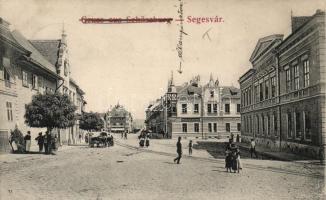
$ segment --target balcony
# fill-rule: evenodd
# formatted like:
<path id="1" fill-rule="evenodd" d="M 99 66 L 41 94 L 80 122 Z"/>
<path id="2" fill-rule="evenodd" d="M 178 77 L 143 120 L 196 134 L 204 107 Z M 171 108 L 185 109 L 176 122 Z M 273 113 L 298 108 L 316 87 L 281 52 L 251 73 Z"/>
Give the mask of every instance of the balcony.
<path id="1" fill-rule="evenodd" d="M 316 95 L 321 93 L 321 85 L 319 84 L 317 84 L 306 88 L 298 89 L 300 90 L 293 91 L 289 93 L 281 95 L 280 98 L 280 102 L 285 103 L 283 102 L 288 102 L 297 100 L 308 97 Z"/>

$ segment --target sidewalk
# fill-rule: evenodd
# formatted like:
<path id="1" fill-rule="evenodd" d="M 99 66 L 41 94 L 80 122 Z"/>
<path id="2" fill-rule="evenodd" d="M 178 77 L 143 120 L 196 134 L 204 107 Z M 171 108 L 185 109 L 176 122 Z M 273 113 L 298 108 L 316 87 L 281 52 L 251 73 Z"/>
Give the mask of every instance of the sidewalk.
<path id="1" fill-rule="evenodd" d="M 319 163 L 320 161 L 303 156 L 295 154 L 284 152 L 276 151 L 272 151 L 271 149 L 264 147 L 260 146 L 256 146 L 256 151 L 259 158 L 259 156 L 277 160 L 284 161 L 306 162 L 309 163 Z M 244 143 L 236 143 L 239 147 L 248 151 L 250 151 L 250 144 Z"/>
<path id="2" fill-rule="evenodd" d="M 30 153 L 13 153 L 9 152 L 4 154 L 0 154 L 0 163 L 11 163 L 16 162 L 29 160 L 38 159 L 42 156 L 53 156 L 51 155 L 45 155 L 44 151 L 44 149 L 42 153 L 37 152 L 39 151 L 38 146 L 33 146 L 32 144 Z M 55 154 L 59 152 L 68 150 L 73 148 L 73 146 L 63 145 L 64 146 L 60 146 L 57 152 L 54 152 Z"/>
<path id="3" fill-rule="evenodd" d="M 176 148 L 177 138 L 174 138 L 170 139 L 150 139 L 150 145 L 148 148 L 146 147 L 141 148 L 147 150 L 148 149 L 154 151 L 168 153 L 175 154 L 177 157 Z M 139 143 L 138 134 L 129 134 L 127 139 L 120 139 L 122 138 L 118 135 L 113 136 L 118 142 L 136 147 L 139 147 Z M 195 150 L 197 151 L 193 151 L 192 157 L 196 157 L 213 158 L 213 156 L 209 154 L 206 150 Z M 188 156 L 188 147 L 189 139 L 182 139 L 181 142 L 182 144 L 183 156 Z M 192 139 L 193 141 L 193 145 L 197 140 L 201 140 L 199 139 Z"/>

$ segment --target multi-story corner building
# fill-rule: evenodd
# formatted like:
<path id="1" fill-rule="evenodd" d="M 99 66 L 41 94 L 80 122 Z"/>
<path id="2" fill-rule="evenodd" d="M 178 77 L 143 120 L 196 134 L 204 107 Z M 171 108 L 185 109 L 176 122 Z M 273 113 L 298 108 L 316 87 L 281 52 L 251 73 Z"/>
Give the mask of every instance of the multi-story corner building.
<path id="1" fill-rule="evenodd" d="M 45 132 L 45 129 L 35 128 L 28 127 L 24 122 L 25 105 L 31 102 L 32 96 L 38 93 L 52 93 L 57 91 L 62 92 L 65 85 L 70 89 L 72 101 L 78 106 L 78 113 L 82 112 L 85 102 L 83 97 L 84 93 L 70 78 L 68 73 L 62 74 L 63 69 L 69 69 L 66 63 L 68 56 L 64 54 L 67 53 L 66 36 L 63 32 L 62 38 L 57 40 L 27 40 L 18 30 L 11 30 L 8 22 L 0 18 L 0 113 L 0 145 L 1 151 L 8 151 L 8 139 L 10 132 L 17 125 L 24 134 L 30 129 L 33 139 L 40 131 Z M 72 131 L 68 134 L 69 130 L 58 130 L 61 142 L 66 143 L 70 137 L 75 137 L 77 130 L 78 123 L 76 123 L 74 132 Z M 69 85 L 71 82 L 71 88 Z"/>
<path id="2" fill-rule="evenodd" d="M 133 119 L 131 113 L 126 110 L 123 106 L 118 103 L 117 105 L 116 105 L 110 110 L 106 113 L 105 117 L 106 123 L 105 123 L 109 132 L 116 132 L 114 133 L 123 132 L 132 132 L 133 128 L 132 126 L 133 122 Z"/>
<path id="3" fill-rule="evenodd" d="M 240 133 L 240 93 L 239 89 L 232 87 L 220 86 L 218 80 L 214 81 L 212 76 L 207 84 L 200 86 L 199 75 L 191 81 L 180 86 L 175 86 L 173 82 L 173 76 L 169 81 L 167 93 L 160 99 L 149 105 L 146 111 L 146 118 L 145 122 L 147 127 L 159 135 L 164 133 L 164 137 L 171 137 L 182 136 L 207 138 L 208 137 L 218 137 L 229 136 L 232 132 L 235 136 Z"/>
<path id="4" fill-rule="evenodd" d="M 313 157 L 317 157 L 320 146 L 325 145 L 325 75 L 326 71 L 325 24 L 325 12 L 318 10 L 314 15 L 306 17 L 291 17 L 292 33 L 283 40 L 283 35 L 272 35 L 259 39 L 250 59 L 252 66 L 239 80 L 242 97 L 241 104 L 242 137 L 243 141 L 248 141 L 253 138 L 260 144 L 274 149 L 303 154 Z"/>

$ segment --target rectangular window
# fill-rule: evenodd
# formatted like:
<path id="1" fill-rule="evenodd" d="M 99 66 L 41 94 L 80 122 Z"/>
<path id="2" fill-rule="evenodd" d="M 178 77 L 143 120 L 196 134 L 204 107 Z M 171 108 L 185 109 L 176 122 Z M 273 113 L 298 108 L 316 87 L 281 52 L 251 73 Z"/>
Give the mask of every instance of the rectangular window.
<path id="1" fill-rule="evenodd" d="M 262 127 L 262 134 L 265 134 L 265 119 L 263 115 L 261 115 Z"/>
<path id="2" fill-rule="evenodd" d="M 288 113 L 287 116 L 287 128 L 288 138 L 291 138 L 292 136 L 292 117 L 291 113 Z"/>
<path id="3" fill-rule="evenodd" d="M 187 133 L 187 123 L 183 123 L 182 126 L 182 132 Z"/>
<path id="4" fill-rule="evenodd" d="M 212 112 L 211 105 L 212 104 L 207 104 L 207 112 L 210 113 Z"/>
<path id="5" fill-rule="evenodd" d="M 275 113 L 273 114 L 273 118 L 274 122 L 273 120 L 274 130 L 274 134 L 276 137 L 277 133 L 277 114 Z"/>
<path id="6" fill-rule="evenodd" d="M 251 94 L 252 96 L 251 92 L 252 94 L 251 90 L 252 91 L 250 87 L 248 90 L 248 102 L 250 106 L 252 102 L 251 101 L 252 97 Z"/>
<path id="7" fill-rule="evenodd" d="M 38 79 L 37 75 L 33 74 L 32 77 L 32 88 L 37 90 L 38 88 Z"/>
<path id="8" fill-rule="evenodd" d="M 22 84 L 23 86 L 28 87 L 28 76 L 27 72 L 23 71 L 22 72 Z"/>
<path id="9" fill-rule="evenodd" d="M 254 88 L 254 99 L 255 97 L 254 102 L 257 103 L 259 99 L 258 86 L 257 84 Z"/>
<path id="10" fill-rule="evenodd" d="M 194 104 L 194 113 L 199 113 L 199 104 Z"/>
<path id="11" fill-rule="evenodd" d="M 214 91 L 210 91 L 210 96 L 213 97 L 214 97 Z"/>
<path id="12" fill-rule="evenodd" d="M 199 132 L 199 123 L 194 123 L 194 132 Z"/>
<path id="13" fill-rule="evenodd" d="M 4 74 L 5 86 L 10 88 L 11 86 L 10 79 L 10 75 L 6 69 L 5 67 L 4 70 Z"/>
<path id="14" fill-rule="evenodd" d="M 230 113 L 230 104 L 225 104 L 225 113 L 228 113 L 226 114 Z"/>
<path id="15" fill-rule="evenodd" d="M 269 97 L 269 80 L 266 80 L 265 83 L 265 99 L 268 99 Z"/>
<path id="16" fill-rule="evenodd" d="M 270 117 L 271 116 L 267 115 L 267 125 L 266 132 L 268 136 L 270 133 Z"/>
<path id="17" fill-rule="evenodd" d="M 217 104 L 213 104 L 213 112 L 216 113 L 217 113 Z"/>
<path id="18" fill-rule="evenodd" d="M 272 77 L 271 80 L 271 96 L 272 98 L 276 96 L 276 77 Z"/>
<path id="19" fill-rule="evenodd" d="M 185 113 L 183 114 L 187 113 L 187 104 L 182 104 L 182 113 Z"/>
<path id="20" fill-rule="evenodd" d="M 295 124 L 296 130 L 295 128 L 296 135 L 295 133 L 296 137 L 297 138 L 301 138 L 301 125 L 300 116 L 301 118 L 300 112 L 296 112 L 295 115 Z"/>
<path id="21" fill-rule="evenodd" d="M 284 72 L 286 72 L 286 88 L 287 92 L 290 92 L 291 90 L 291 73 L 290 69 L 288 69 Z"/>
<path id="22" fill-rule="evenodd" d="M 311 122 L 310 113 L 309 111 L 305 111 L 304 114 L 304 120 L 305 134 L 305 138 L 306 140 L 310 140 L 311 138 Z"/>
<path id="23" fill-rule="evenodd" d="M 237 123 L 237 131 L 241 131 L 241 123 Z"/>
<path id="24" fill-rule="evenodd" d="M 256 117 L 257 129 L 257 134 L 260 134 L 260 122 L 258 114 Z"/>
<path id="25" fill-rule="evenodd" d="M 213 125 L 213 129 L 216 134 L 217 131 L 217 123 L 214 123 Z"/>
<path id="26" fill-rule="evenodd" d="M 13 121 L 12 105 L 12 103 L 10 102 L 6 102 L 7 113 L 7 117 L 8 121 Z"/>
<path id="27" fill-rule="evenodd" d="M 300 88 L 299 77 L 299 69 L 298 65 L 296 65 L 293 67 L 294 75 L 294 90 L 298 90 Z"/>
<path id="28" fill-rule="evenodd" d="M 229 132 L 230 132 L 230 123 L 226 123 L 226 131 Z"/>
<path id="29" fill-rule="evenodd" d="M 304 87 L 308 87 L 310 83 L 309 80 L 310 82 L 310 77 L 309 73 L 310 71 L 309 67 L 310 68 L 309 64 L 309 60 L 305 60 L 303 63 L 304 71 Z"/>
<path id="30" fill-rule="evenodd" d="M 237 113 L 240 113 L 240 104 L 237 104 Z"/>
<path id="31" fill-rule="evenodd" d="M 212 124 L 210 123 L 208 123 L 208 131 L 211 132 L 212 132 Z"/>
<path id="32" fill-rule="evenodd" d="M 44 86 L 44 81 L 43 77 L 39 76 L 38 79 L 38 86 L 39 88 L 43 88 Z"/>
<path id="33" fill-rule="evenodd" d="M 263 83 L 260 83 L 259 86 L 260 93 L 259 100 L 262 101 L 263 101 L 263 91 L 264 93 L 263 87 Z"/>

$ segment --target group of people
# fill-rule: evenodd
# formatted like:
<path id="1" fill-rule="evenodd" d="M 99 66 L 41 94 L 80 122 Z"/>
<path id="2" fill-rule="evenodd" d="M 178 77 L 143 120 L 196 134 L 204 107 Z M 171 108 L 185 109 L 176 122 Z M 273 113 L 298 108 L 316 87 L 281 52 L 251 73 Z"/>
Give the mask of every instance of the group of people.
<path id="1" fill-rule="evenodd" d="M 126 131 L 122 132 L 121 133 L 121 139 L 127 139 L 128 132 Z"/>
<path id="2" fill-rule="evenodd" d="M 26 132 L 28 133 L 24 136 L 23 135 L 17 128 L 11 134 L 9 141 L 14 151 L 29 153 L 31 150 L 32 139 L 30 130 Z M 43 152 L 43 148 L 46 154 L 51 154 L 53 150 L 57 150 L 57 138 L 56 136 L 52 136 L 47 130 L 45 135 L 43 135 L 41 131 L 39 134 L 35 139 L 36 140 L 39 147 L 39 152 Z M 11 144 L 15 143 L 17 147 L 16 151 Z M 21 138 L 23 139 L 18 139 Z"/>
<path id="3" fill-rule="evenodd" d="M 150 143 L 150 135 L 147 131 L 147 133 L 144 131 L 143 130 L 139 136 L 139 146 L 141 147 L 145 147 L 143 146 L 149 147 Z"/>
<path id="4" fill-rule="evenodd" d="M 238 172 L 239 173 L 242 168 L 240 157 L 240 152 L 239 147 L 238 147 L 230 140 L 226 147 L 225 152 L 225 167 L 228 173 L 233 171 L 234 173 Z"/>
<path id="5" fill-rule="evenodd" d="M 43 152 L 43 150 L 44 148 L 45 154 L 52 154 L 53 149 L 54 150 L 57 150 L 58 146 L 57 145 L 57 137 L 55 134 L 54 138 L 47 130 L 44 136 L 41 131 L 38 136 L 34 139 L 37 141 L 39 148 L 39 152 Z"/>

